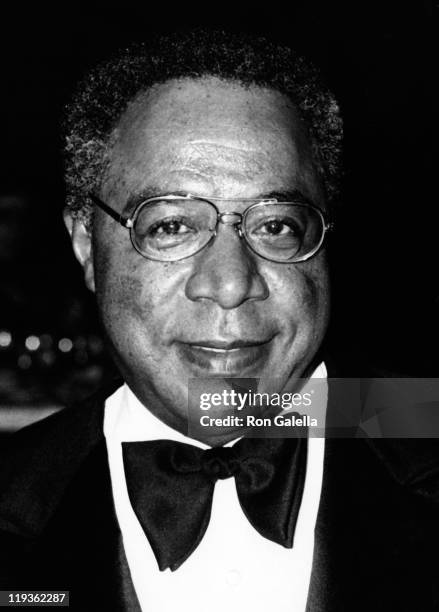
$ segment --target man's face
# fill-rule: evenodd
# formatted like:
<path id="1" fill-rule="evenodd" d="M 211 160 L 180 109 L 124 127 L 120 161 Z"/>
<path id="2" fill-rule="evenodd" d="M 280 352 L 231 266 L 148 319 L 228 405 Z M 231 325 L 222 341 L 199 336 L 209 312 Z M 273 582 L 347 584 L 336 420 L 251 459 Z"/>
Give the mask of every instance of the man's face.
<path id="1" fill-rule="evenodd" d="M 249 250 L 231 226 L 220 225 L 217 237 L 196 255 L 176 262 L 161 262 L 145 259 L 132 247 L 128 232 L 106 214 L 96 210 L 91 250 L 84 249 L 84 233 L 77 252 L 81 250 L 89 287 L 95 289 L 102 320 L 117 363 L 126 381 L 143 403 L 165 422 L 179 429 L 185 430 L 188 379 L 202 377 L 246 377 L 275 378 L 285 383 L 304 374 L 321 343 L 327 323 L 329 291 L 326 260 L 324 250 L 306 262 L 294 264 L 276 263 L 263 259 Z M 243 211 L 249 204 L 239 198 L 262 198 L 274 193 L 283 199 L 296 190 L 324 209 L 321 189 L 312 162 L 308 137 L 295 109 L 286 97 L 273 91 L 210 78 L 167 82 L 142 95 L 128 107 L 116 130 L 101 198 L 119 212 L 128 212 L 141 198 L 174 193 L 235 199 L 216 204 L 221 211 Z"/>

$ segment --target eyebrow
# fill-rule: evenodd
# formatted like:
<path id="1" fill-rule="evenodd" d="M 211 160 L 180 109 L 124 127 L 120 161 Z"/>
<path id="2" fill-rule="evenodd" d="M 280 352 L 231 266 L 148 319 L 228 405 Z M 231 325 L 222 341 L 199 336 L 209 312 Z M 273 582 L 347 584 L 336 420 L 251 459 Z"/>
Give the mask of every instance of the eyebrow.
<path id="1" fill-rule="evenodd" d="M 291 189 L 293 190 L 279 191 L 272 191 L 264 193 L 259 196 L 260 199 L 276 199 L 279 201 L 298 201 L 309 204 L 314 204 L 311 199 L 307 197 L 298 189 Z"/>
<path id="2" fill-rule="evenodd" d="M 139 204 L 143 201 L 147 199 L 162 195 L 159 190 L 153 187 L 147 187 L 138 192 L 134 193 L 130 195 L 123 209 L 123 213 L 131 211 Z"/>

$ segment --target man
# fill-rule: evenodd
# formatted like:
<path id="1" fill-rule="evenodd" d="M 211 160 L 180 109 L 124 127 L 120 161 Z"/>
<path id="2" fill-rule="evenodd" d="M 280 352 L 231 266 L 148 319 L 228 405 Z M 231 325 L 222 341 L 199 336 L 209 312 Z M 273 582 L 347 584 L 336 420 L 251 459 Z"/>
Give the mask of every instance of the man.
<path id="1" fill-rule="evenodd" d="M 327 376 L 321 350 L 329 315 L 329 289 L 326 236 L 337 195 L 342 124 L 334 97 L 320 84 L 315 71 L 288 50 L 265 42 L 197 32 L 128 51 L 95 70 L 81 86 L 66 120 L 68 205 L 64 218 L 87 285 L 95 294 L 109 346 L 124 380 L 83 406 L 70 409 L 21 433 L 5 457 L 1 483 L 0 524 L 2 531 L 2 588 L 69 589 L 72 607 L 82 610 L 220 610 L 388 610 L 439 609 L 437 572 L 432 559 L 438 542 L 437 509 L 431 500 L 438 491 L 423 476 L 435 464 L 430 454 L 417 463 L 404 452 L 391 453 L 360 440 L 244 439 L 239 426 L 209 427 L 191 436 L 188 391 L 189 380 L 277 379 L 277 390 L 296 388 L 299 379 Z"/>

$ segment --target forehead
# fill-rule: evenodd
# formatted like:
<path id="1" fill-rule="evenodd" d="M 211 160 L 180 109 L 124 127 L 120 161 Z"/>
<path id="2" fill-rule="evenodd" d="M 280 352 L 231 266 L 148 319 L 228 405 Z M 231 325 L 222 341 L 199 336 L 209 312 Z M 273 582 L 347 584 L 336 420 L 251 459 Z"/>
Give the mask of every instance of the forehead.
<path id="1" fill-rule="evenodd" d="M 106 190 L 118 199 L 144 192 L 156 193 L 179 190 L 192 191 L 198 195 L 226 197 L 256 197 L 263 192 L 302 188 L 308 197 L 320 200 L 320 190 L 313 164 L 308 134 L 294 106 L 286 96 L 270 89 L 206 77 L 201 79 L 174 80 L 154 87 L 136 98 L 128 107 L 114 131 Z"/>

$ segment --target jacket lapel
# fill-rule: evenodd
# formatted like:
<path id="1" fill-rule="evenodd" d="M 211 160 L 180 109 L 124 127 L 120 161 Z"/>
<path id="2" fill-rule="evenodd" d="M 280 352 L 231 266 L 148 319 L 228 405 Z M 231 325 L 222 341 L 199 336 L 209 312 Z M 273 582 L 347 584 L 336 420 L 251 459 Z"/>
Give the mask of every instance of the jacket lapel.
<path id="1" fill-rule="evenodd" d="M 106 448 L 102 427 L 105 398 L 121 384 L 117 383 L 89 402 L 79 407 L 67 409 L 15 435 L 0 475 L 0 550 L 0 584 L 6 588 L 62 589 L 70 591 L 70 608 L 78 610 L 91 610 L 106 609 L 134 612 L 140 610 L 129 573 L 113 503 Z"/>
<path id="2" fill-rule="evenodd" d="M 140 611 L 132 583 L 123 547 L 122 539 L 114 509 L 105 442 L 101 442 L 88 457 L 66 491 L 61 503 L 39 543 L 39 546 L 47 560 L 45 572 L 56 583 L 69 585 L 71 604 L 78 610 L 91 610 Z"/>

